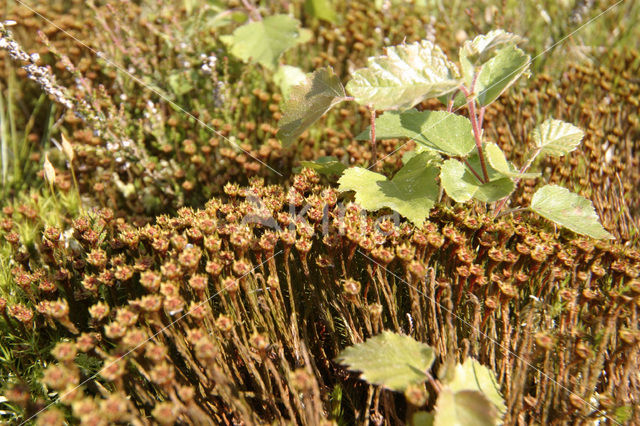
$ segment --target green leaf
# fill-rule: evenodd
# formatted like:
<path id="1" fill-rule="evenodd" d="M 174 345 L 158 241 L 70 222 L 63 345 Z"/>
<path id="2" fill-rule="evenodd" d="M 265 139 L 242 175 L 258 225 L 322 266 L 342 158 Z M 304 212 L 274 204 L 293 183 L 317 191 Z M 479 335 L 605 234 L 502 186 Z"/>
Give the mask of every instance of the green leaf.
<path id="1" fill-rule="evenodd" d="M 467 117 L 443 111 L 418 111 L 414 109 L 402 112 L 389 111 L 376 118 L 376 139 L 409 138 L 426 147 L 453 156 L 465 156 L 475 148 L 475 140 L 473 136 L 471 123 Z M 369 138 L 370 126 L 357 136 L 356 140 L 365 140 Z"/>
<path id="2" fill-rule="evenodd" d="M 437 165 L 432 161 L 433 155 L 427 152 L 416 155 L 410 159 L 390 181 L 383 175 L 363 168 L 357 167 L 347 169 L 339 180 L 339 192 L 355 191 L 355 201 L 367 210 L 374 211 L 387 207 L 393 209 L 416 225 L 420 226 L 439 197 L 439 188 L 436 181 L 438 174 Z"/>
<path id="3" fill-rule="evenodd" d="M 494 143 L 487 143 L 484 148 L 484 152 L 489 163 L 496 171 L 505 176 L 512 178 L 534 178 L 541 175 L 538 173 L 520 173 L 512 163 L 508 162 L 503 151 Z"/>
<path id="4" fill-rule="evenodd" d="M 544 153 L 554 156 L 563 156 L 577 148 L 580 144 L 584 136 L 584 132 L 579 128 L 569 123 L 564 122 L 560 120 L 548 119 L 535 128 L 532 133 L 533 139 L 537 147 Z"/>
<path id="5" fill-rule="evenodd" d="M 511 45 L 503 48 L 497 51 L 496 55 L 484 64 L 478 74 L 477 83 L 475 90 L 478 94 L 477 99 L 481 106 L 487 106 L 495 100 L 523 74 L 527 71 L 529 64 L 530 57 L 517 47 Z"/>
<path id="6" fill-rule="evenodd" d="M 452 391 L 457 392 L 465 390 L 481 392 L 495 406 L 499 413 L 504 414 L 506 411 L 506 406 L 500 393 L 499 386 L 492 371 L 472 358 L 468 358 L 461 364 L 457 364 L 452 375 L 453 377 L 443 383 L 449 387 Z"/>
<path id="7" fill-rule="evenodd" d="M 604 229 L 600 223 L 597 215 L 591 201 L 577 194 L 571 192 L 565 188 L 554 185 L 546 185 L 536 191 L 532 198 L 530 209 L 543 217 L 569 229 L 579 234 L 585 235 L 597 239 L 614 238 L 611 234 Z"/>
<path id="8" fill-rule="evenodd" d="M 305 5 L 304 5 L 306 13 L 316 18 L 332 23 L 336 23 L 336 13 L 333 5 L 330 0 L 305 0 Z"/>
<path id="9" fill-rule="evenodd" d="M 387 48 L 387 55 L 369 58 L 367 67 L 355 71 L 352 78 L 347 85 L 347 90 L 360 105 L 373 105 L 377 110 L 400 109 L 408 109 L 428 98 L 441 96 L 455 89 L 459 83 L 457 66 L 451 63 L 440 48 L 427 40 L 411 44 L 395 46 Z"/>
<path id="10" fill-rule="evenodd" d="M 309 168 L 314 170 L 320 174 L 331 176 L 332 175 L 341 175 L 348 166 L 341 162 L 335 157 L 331 156 L 327 156 L 325 157 L 321 157 L 314 161 L 301 161 L 302 168 L 303 167 Z"/>
<path id="11" fill-rule="evenodd" d="M 302 84 L 306 81 L 306 75 L 302 69 L 294 66 L 284 65 L 280 65 L 273 77 L 274 81 L 279 87 L 285 99 L 288 99 L 292 87 Z"/>
<path id="12" fill-rule="evenodd" d="M 350 371 L 362 371 L 361 378 L 371 384 L 381 385 L 395 391 L 404 391 L 409 385 L 422 383 L 427 379 L 426 372 L 431 366 L 435 358 L 435 353 L 433 348 L 410 337 L 383 330 L 381 334 L 370 338 L 365 342 L 344 349 L 335 360 L 348 366 Z"/>
<path id="13" fill-rule="evenodd" d="M 459 53 L 461 58 L 463 57 L 473 65 L 480 65 L 489 59 L 495 52 L 499 48 L 501 48 L 508 44 L 514 45 L 522 41 L 521 37 L 503 30 L 500 29 L 491 31 L 485 35 L 477 35 L 474 39 L 466 41 L 460 49 Z"/>
<path id="14" fill-rule="evenodd" d="M 307 75 L 303 83 L 291 88 L 290 96 L 283 108 L 283 115 L 279 123 L 280 128 L 277 135 L 286 145 L 290 144 L 308 128 L 331 108 L 345 99 L 345 91 L 340 81 L 331 68 L 321 68 L 312 73 Z"/>
<path id="15" fill-rule="evenodd" d="M 439 163 L 442 161 L 442 158 L 438 152 L 422 145 L 417 145 L 415 150 L 409 151 L 403 154 L 402 161 L 403 164 L 407 164 L 412 158 L 419 154 L 424 153 L 429 157 L 429 161 Z"/>
<path id="16" fill-rule="evenodd" d="M 413 414 L 410 424 L 412 426 L 433 426 L 434 420 L 434 414 L 429 412 L 423 411 L 418 411 Z"/>
<path id="17" fill-rule="evenodd" d="M 471 40 L 466 41 L 459 51 L 459 55 L 463 77 L 466 85 L 470 87 L 472 83 L 474 75 L 479 66 L 491 58 L 495 53 L 496 49 L 503 47 L 508 44 L 514 45 L 523 40 L 518 36 L 499 29 L 492 31 L 485 35 L 480 35 Z"/>
<path id="18" fill-rule="evenodd" d="M 299 21 L 287 15 L 280 14 L 267 17 L 260 21 L 250 23 L 237 28 L 232 35 L 222 36 L 221 40 L 230 47 L 230 53 L 244 61 L 255 61 L 267 68 L 273 70 L 277 67 L 280 56 L 287 50 L 299 44 L 310 40 L 311 34 L 309 30 L 301 29 Z"/>
<path id="19" fill-rule="evenodd" d="M 500 418 L 498 411 L 495 407 L 481 392 L 465 390 L 457 392 L 445 387 L 440 392 L 437 399 L 434 411 L 435 416 L 433 426 L 493 426 L 499 424 Z"/>
<path id="20" fill-rule="evenodd" d="M 473 198 L 483 202 L 493 202 L 501 199 L 509 195 L 513 190 L 515 186 L 514 182 L 509 178 L 504 177 L 492 169 L 488 168 L 489 182 L 482 184 L 462 162 L 454 159 L 449 159 L 442 164 L 440 176 L 441 183 L 448 196 L 457 202 L 465 202 Z M 482 173 L 480 165 L 470 156 L 469 162 L 477 173 L 481 175 Z"/>

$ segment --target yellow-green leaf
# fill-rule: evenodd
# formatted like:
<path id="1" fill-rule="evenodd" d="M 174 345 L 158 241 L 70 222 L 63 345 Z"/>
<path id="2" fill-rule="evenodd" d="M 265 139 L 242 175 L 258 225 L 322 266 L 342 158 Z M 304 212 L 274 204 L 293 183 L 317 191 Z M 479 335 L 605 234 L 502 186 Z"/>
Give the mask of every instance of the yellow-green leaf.
<path id="1" fill-rule="evenodd" d="M 456 392 L 446 387 L 439 392 L 434 411 L 434 419 L 433 426 L 493 426 L 498 425 L 500 421 L 500 417 L 496 408 L 481 392 L 465 390 Z"/>
<path id="2" fill-rule="evenodd" d="M 387 207 L 396 211 L 418 226 L 422 224 L 437 200 L 439 195 L 439 187 L 437 183 L 438 170 L 437 163 L 433 161 L 433 154 L 426 152 L 415 155 L 410 159 L 390 181 L 384 175 L 359 167 L 348 168 L 339 180 L 339 192 L 355 191 L 355 201 L 368 211 L 375 211 Z"/>
<path id="3" fill-rule="evenodd" d="M 532 198 L 530 209 L 537 213 L 541 216 L 573 231 L 579 234 L 585 235 L 597 239 L 610 239 L 614 237 L 603 228 L 596 213 L 591 201 L 562 187 L 554 185 L 546 185 L 536 191 Z"/>
<path id="4" fill-rule="evenodd" d="M 431 366 L 435 358 L 435 353 L 433 348 L 410 337 L 388 331 L 384 331 L 379 335 L 369 338 L 366 342 L 349 347 L 342 351 L 335 360 L 349 367 L 349 371 L 361 371 L 361 378 L 371 384 L 381 385 L 395 391 L 404 391 L 409 385 L 423 383 L 427 378 L 426 372 Z"/>
<path id="5" fill-rule="evenodd" d="M 475 148 L 475 140 L 473 136 L 471 123 L 467 117 L 444 111 L 418 111 L 414 109 L 402 112 L 389 111 L 376 118 L 376 136 L 377 140 L 393 138 L 409 138 L 426 147 L 453 156 L 465 156 Z M 368 139 L 370 126 L 356 137 L 359 141 Z"/>
<path id="6" fill-rule="evenodd" d="M 298 44 L 308 42 L 312 35 L 309 30 L 302 29 L 298 20 L 287 15 L 280 14 L 267 17 L 260 21 L 249 23 L 238 28 L 230 35 L 222 36 L 221 40 L 230 47 L 230 53 L 244 61 L 252 61 L 257 62 L 269 69 L 275 70 L 278 65 L 278 61 L 282 53 Z"/>
<path id="7" fill-rule="evenodd" d="M 441 183 L 448 196 L 457 202 L 465 202 L 473 198 L 483 202 L 493 202 L 501 199 L 509 195 L 513 190 L 515 186 L 514 182 L 510 179 L 499 174 L 494 170 L 490 170 L 489 175 L 489 182 L 482 184 L 462 162 L 454 159 L 449 159 L 442 164 L 440 176 Z M 469 161 L 476 172 L 481 175 L 482 173 L 479 163 L 474 165 L 475 161 L 471 157 Z"/>
<path id="8" fill-rule="evenodd" d="M 502 48 L 496 52 L 495 56 L 483 64 L 478 74 L 475 92 L 478 93 L 477 98 L 478 102 L 483 106 L 489 105 L 496 99 L 522 75 L 528 70 L 530 57 L 521 50 L 513 45 L 509 45 Z"/>
<path id="9" fill-rule="evenodd" d="M 535 128 L 532 133 L 533 139 L 537 147 L 544 153 L 554 156 L 563 156 L 577 148 L 580 144 L 584 136 L 584 132 L 579 128 L 563 121 L 554 119 L 547 119 Z"/>
<path id="10" fill-rule="evenodd" d="M 447 374 L 449 379 L 442 382 L 455 392 L 466 390 L 477 391 L 482 393 L 495 406 L 499 413 L 504 414 L 506 410 L 506 406 L 500 392 L 499 386 L 492 371 L 472 358 L 468 358 L 461 364 L 457 364 L 452 374 Z"/>
<path id="11" fill-rule="evenodd" d="M 485 153 L 490 165 L 498 172 L 503 175 L 512 178 L 534 178 L 541 175 L 538 173 L 520 173 L 512 163 L 507 160 L 503 151 L 494 143 L 487 143 L 484 148 L 484 153 Z"/>

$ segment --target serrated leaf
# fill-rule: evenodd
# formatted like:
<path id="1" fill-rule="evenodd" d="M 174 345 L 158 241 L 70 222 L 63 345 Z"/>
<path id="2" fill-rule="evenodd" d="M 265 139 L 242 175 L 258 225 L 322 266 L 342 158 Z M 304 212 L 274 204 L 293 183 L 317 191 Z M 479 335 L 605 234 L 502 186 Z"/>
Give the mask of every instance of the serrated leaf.
<path id="1" fill-rule="evenodd" d="M 517 47 L 511 45 L 502 48 L 496 52 L 495 56 L 481 66 L 482 67 L 478 74 L 476 86 L 477 99 L 481 106 L 487 106 L 500 96 L 509 87 L 524 73 L 528 70 L 530 57 Z"/>
<path id="2" fill-rule="evenodd" d="M 310 126 L 334 106 L 344 100 L 346 96 L 344 88 L 340 81 L 331 68 L 321 68 L 312 73 L 307 75 L 303 83 L 292 87 L 289 98 L 283 107 L 283 115 L 279 123 L 280 128 L 277 135 L 286 145 L 290 144 Z"/>
<path id="3" fill-rule="evenodd" d="M 418 111 L 414 109 L 402 112 L 389 111 L 376 118 L 376 140 L 407 137 L 426 147 L 453 156 L 465 156 L 475 148 L 475 140 L 473 136 L 471 122 L 466 117 L 444 111 Z M 359 141 L 368 139 L 370 126 L 356 137 Z"/>
<path id="4" fill-rule="evenodd" d="M 336 13 L 333 5 L 331 0 L 305 0 L 305 12 L 314 17 L 331 23 L 336 23 Z"/>
<path id="5" fill-rule="evenodd" d="M 280 65 L 273 76 L 274 82 L 280 89 L 286 101 L 289 97 L 292 87 L 302 84 L 306 81 L 306 73 L 301 69 L 297 67 L 288 65 Z"/>
<path id="6" fill-rule="evenodd" d="M 427 379 L 426 372 L 431 366 L 435 358 L 435 353 L 433 348 L 410 337 L 388 331 L 384 331 L 379 335 L 369 338 L 366 342 L 349 347 L 343 350 L 335 360 L 349 367 L 349 371 L 361 371 L 361 378 L 371 384 L 381 385 L 395 391 L 404 391 L 409 385 L 422 383 Z"/>
<path id="7" fill-rule="evenodd" d="M 442 164 L 440 176 L 441 183 L 448 196 L 457 202 L 465 202 L 473 198 L 483 202 L 493 202 L 501 199 L 509 195 L 515 187 L 514 183 L 510 178 L 506 178 L 499 174 L 494 170 L 489 170 L 489 182 L 482 184 L 462 162 L 454 159 L 449 159 Z M 482 173 L 479 164 L 475 164 L 470 156 L 469 161 L 474 168 L 480 175 Z"/>
<path id="8" fill-rule="evenodd" d="M 538 173 L 520 173 L 513 164 L 508 161 L 503 151 L 494 143 L 487 143 L 484 148 L 484 152 L 489 163 L 496 171 L 505 176 L 512 178 L 525 178 L 523 179 L 534 178 L 541 175 Z"/>
<path id="9" fill-rule="evenodd" d="M 221 40 L 230 47 L 230 53 L 244 61 L 255 61 L 269 69 L 274 70 L 282 53 L 298 44 L 308 42 L 312 35 L 307 29 L 301 29 L 299 21 L 287 15 L 280 14 L 267 17 L 260 21 L 249 23 L 238 28 L 230 35 L 222 36 Z"/>
<path id="10" fill-rule="evenodd" d="M 584 136 L 584 132 L 579 128 L 563 121 L 554 119 L 547 119 L 535 128 L 532 133 L 533 139 L 537 147 L 541 149 L 541 153 L 545 153 L 554 156 L 563 156 L 577 148 L 580 144 Z"/>
<path id="11" fill-rule="evenodd" d="M 314 170 L 320 174 L 331 176 L 332 175 L 341 175 L 348 166 L 341 162 L 335 157 L 329 156 L 325 157 L 321 157 L 314 161 L 301 161 L 301 166 L 309 168 Z"/>
<path id="12" fill-rule="evenodd" d="M 481 392 L 490 401 L 494 404 L 499 413 L 504 414 L 506 411 L 506 406 L 500 392 L 499 386 L 492 371 L 472 358 L 468 358 L 461 364 L 457 364 L 450 379 L 442 382 L 455 392 L 465 390 Z"/>
<path id="13" fill-rule="evenodd" d="M 474 39 L 465 41 L 459 52 L 461 58 L 465 58 L 474 65 L 480 65 L 491 57 L 497 49 L 503 47 L 507 44 L 517 44 L 523 40 L 520 36 L 498 29 L 490 32 L 484 35 L 477 35 Z"/>
<path id="14" fill-rule="evenodd" d="M 439 195 L 439 187 L 436 181 L 438 174 L 438 168 L 436 163 L 432 162 L 432 155 L 425 152 L 410 159 L 390 181 L 384 175 L 359 167 L 348 168 L 339 180 L 339 192 L 355 191 L 355 201 L 368 211 L 375 211 L 387 207 L 394 210 L 418 226 L 422 224 L 437 200 Z"/>
<path id="15" fill-rule="evenodd" d="M 465 390 L 456 392 L 446 387 L 439 392 L 434 411 L 434 426 L 493 426 L 499 424 L 500 417 L 496 408 L 481 392 Z"/>
<path id="16" fill-rule="evenodd" d="M 411 44 L 395 46 L 387 48 L 386 55 L 368 58 L 368 67 L 354 71 L 352 78 L 346 86 L 347 90 L 360 105 L 372 105 L 379 110 L 398 109 L 402 110 L 410 108 L 426 99 L 441 96 L 455 89 L 459 83 L 457 66 L 451 63 L 440 48 L 427 40 Z"/>
<path id="17" fill-rule="evenodd" d="M 485 62 L 491 58 L 495 53 L 496 49 L 503 47 L 507 44 L 515 45 L 522 40 L 520 37 L 502 30 L 494 30 L 485 35 L 476 36 L 473 40 L 467 40 L 459 50 L 459 57 L 461 65 L 462 73 L 465 84 L 469 87 L 471 86 L 476 70 Z"/>
<path id="18" fill-rule="evenodd" d="M 579 234 L 589 236 L 596 239 L 614 238 L 611 234 L 604 229 L 600 223 L 597 215 L 591 201 L 562 187 L 554 185 L 546 185 L 536 191 L 532 198 L 530 209 L 543 217 L 569 229 Z"/>

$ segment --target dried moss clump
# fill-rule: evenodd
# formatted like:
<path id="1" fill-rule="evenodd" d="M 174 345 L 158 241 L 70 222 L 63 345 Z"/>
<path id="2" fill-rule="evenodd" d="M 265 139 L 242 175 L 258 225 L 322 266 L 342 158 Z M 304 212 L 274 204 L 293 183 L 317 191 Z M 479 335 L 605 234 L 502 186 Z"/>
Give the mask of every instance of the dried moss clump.
<path id="1" fill-rule="evenodd" d="M 176 217 L 158 216 L 155 223 L 137 228 L 103 210 L 74 220 L 71 234 L 48 226 L 31 252 L 25 252 L 11 222 L 12 212 L 4 212 L 2 236 L 15 247 L 13 278 L 19 289 L 21 302 L 2 303 L 3 325 L 21 333 L 61 334 L 51 353 L 55 361 L 43 371 L 42 390 L 59 392 L 60 407 L 83 422 L 101 417 L 116 422 L 151 417 L 197 422 L 268 422 L 284 419 L 313 424 L 327 418 L 362 421 L 370 412 L 390 420 L 406 416 L 401 396 L 365 385 L 332 361 L 340 349 L 386 329 L 409 334 L 438 348 L 439 361 L 472 355 L 497 372 L 508 407 L 507 424 L 519 418 L 542 421 L 596 418 L 637 405 L 638 325 L 640 253 L 637 249 L 552 234 L 545 224 L 517 218 L 492 221 L 485 215 L 439 207 L 422 228 L 362 212 L 355 204 L 342 205 L 333 189 L 321 186 L 315 173 L 304 169 L 287 192 L 256 179 L 250 187 L 225 186 L 229 201 L 211 199 L 204 210 L 181 209 Z M 25 419 L 35 414 L 44 402 L 16 396 L 11 401 Z M 20 384 L 10 380 L 16 387 L 6 395 L 20 394 Z M 58 415 L 50 410 L 40 416 Z"/>

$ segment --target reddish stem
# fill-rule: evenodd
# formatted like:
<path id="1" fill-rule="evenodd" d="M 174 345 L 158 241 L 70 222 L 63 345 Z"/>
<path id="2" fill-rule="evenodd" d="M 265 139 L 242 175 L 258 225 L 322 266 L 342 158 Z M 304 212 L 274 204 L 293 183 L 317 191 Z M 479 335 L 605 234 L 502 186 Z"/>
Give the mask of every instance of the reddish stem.
<path id="1" fill-rule="evenodd" d="M 462 160 L 467 167 L 474 175 L 478 180 L 479 182 L 484 183 L 482 178 L 471 165 L 466 158 L 462 158 Z"/>
<path id="2" fill-rule="evenodd" d="M 473 91 L 473 86 L 471 92 L 461 85 L 460 90 L 462 90 L 464 94 L 467 99 L 467 104 L 468 108 L 477 150 L 478 152 L 484 178 L 483 183 L 489 182 L 487 169 L 485 159 L 482 148 L 482 143 L 481 132 L 478 121 L 478 117 L 476 113 L 475 104 L 475 99 L 472 99 Z M 474 82 L 475 84 L 475 77 Z"/>
<path id="3" fill-rule="evenodd" d="M 376 113 L 374 107 L 371 105 L 369 105 L 368 108 L 370 112 L 370 135 L 372 150 L 372 159 L 373 163 L 372 166 L 375 172 L 378 170 L 377 163 L 378 163 L 377 159 L 376 138 L 375 125 Z"/>

